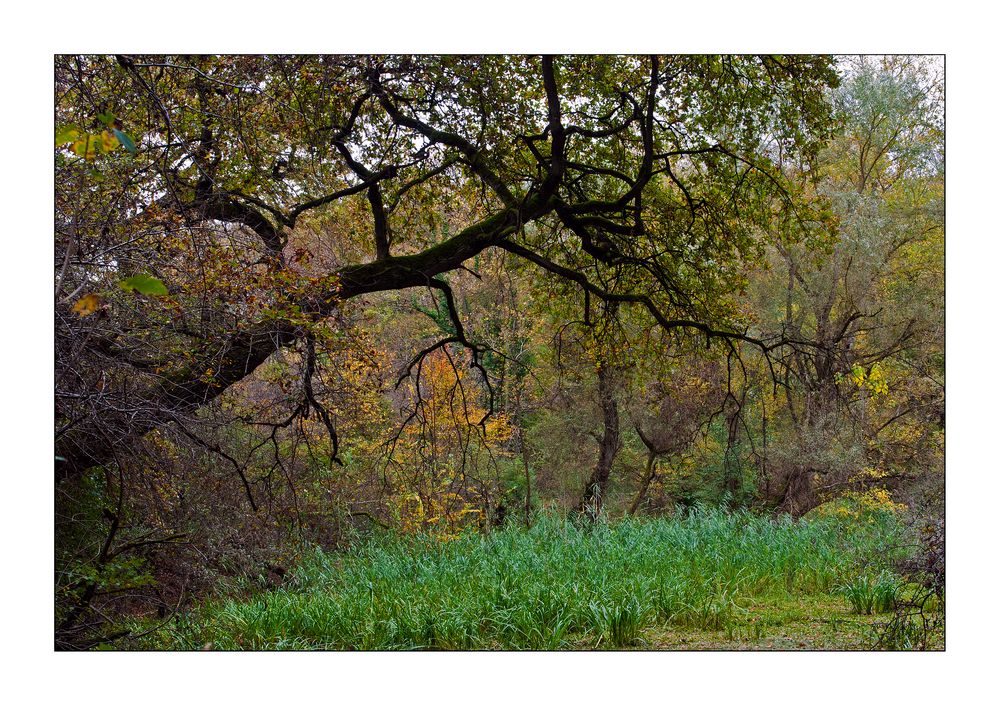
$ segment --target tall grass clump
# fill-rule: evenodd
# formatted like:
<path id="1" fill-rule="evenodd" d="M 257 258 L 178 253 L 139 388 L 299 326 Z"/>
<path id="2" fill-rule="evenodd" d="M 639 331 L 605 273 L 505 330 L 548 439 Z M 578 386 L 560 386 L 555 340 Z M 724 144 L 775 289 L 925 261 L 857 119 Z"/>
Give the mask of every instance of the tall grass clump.
<path id="1" fill-rule="evenodd" d="M 840 592 L 847 600 L 855 613 L 867 615 L 890 612 L 895 608 L 898 595 L 903 585 L 899 578 L 887 571 L 884 571 L 875 576 L 863 574 L 855 577 L 840 587 Z"/>
<path id="2" fill-rule="evenodd" d="M 849 526 L 828 518 L 808 521 L 777 520 L 748 513 L 699 509 L 676 518 L 633 520 L 579 526 L 556 516 L 544 515 L 529 530 L 511 526 L 486 534 L 467 534 L 447 543 L 428 536 L 375 536 L 343 553 L 312 552 L 282 588 L 255 596 L 210 602 L 184 618 L 176 628 L 155 634 L 159 645 L 180 648 L 265 649 L 557 649 L 641 645 L 643 632 L 653 625 L 687 626 L 705 630 L 725 630 L 742 614 L 746 603 L 765 596 L 829 592 L 834 585 L 848 585 L 878 557 L 886 558 L 895 530 L 887 525 Z"/>
<path id="3" fill-rule="evenodd" d="M 598 644 L 605 639 L 614 647 L 624 647 L 632 645 L 638 641 L 644 618 L 644 610 L 642 605 L 637 599 L 633 598 L 609 605 L 596 603 L 590 604 L 594 627 L 598 636 Z"/>

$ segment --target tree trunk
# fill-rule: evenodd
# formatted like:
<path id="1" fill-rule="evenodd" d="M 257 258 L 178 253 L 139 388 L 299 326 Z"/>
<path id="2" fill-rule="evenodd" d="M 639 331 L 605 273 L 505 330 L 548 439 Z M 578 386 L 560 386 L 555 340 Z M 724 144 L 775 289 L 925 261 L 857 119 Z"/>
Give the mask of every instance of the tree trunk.
<path id="1" fill-rule="evenodd" d="M 647 455 L 647 460 L 645 472 L 639 490 L 628 511 L 629 516 L 634 516 L 647 495 L 648 489 L 656 473 L 656 454 L 651 448 Z"/>
<path id="2" fill-rule="evenodd" d="M 739 416 L 742 406 L 734 403 L 732 411 L 727 415 L 727 444 L 724 456 L 724 474 L 723 489 L 729 496 L 729 505 L 735 507 L 736 498 L 742 487 L 742 482 L 739 456 L 737 446 L 739 439 Z"/>
<path id="3" fill-rule="evenodd" d="M 525 489 L 524 517 L 525 527 L 530 529 L 531 525 L 531 512 L 532 508 L 530 464 L 529 464 L 527 447 L 524 438 L 524 433 L 523 429 L 519 428 L 520 443 L 522 459 L 524 467 Z"/>
<path id="4" fill-rule="evenodd" d="M 599 402 L 603 418 L 604 432 L 599 441 L 599 453 L 598 462 L 585 487 L 582 499 L 576 509 L 578 512 L 585 513 L 593 520 L 600 515 L 607 489 L 611 470 L 614 460 L 621 447 L 619 408 L 614 393 L 613 373 L 608 366 L 602 365 L 598 370 L 598 386 Z"/>

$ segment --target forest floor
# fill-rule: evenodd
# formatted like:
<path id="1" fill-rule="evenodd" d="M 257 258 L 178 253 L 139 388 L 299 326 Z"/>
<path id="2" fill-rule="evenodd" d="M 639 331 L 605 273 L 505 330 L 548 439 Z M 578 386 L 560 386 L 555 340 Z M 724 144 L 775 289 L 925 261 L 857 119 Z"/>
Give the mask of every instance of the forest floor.
<path id="1" fill-rule="evenodd" d="M 341 553 L 310 551 L 281 587 L 266 589 L 247 581 L 152 630 L 148 624 L 133 627 L 149 633 L 130 647 L 141 649 L 520 650 L 860 650 L 873 649 L 897 602 L 914 589 L 891 570 L 901 545 L 902 527 L 893 517 L 861 517 L 802 521 L 780 520 L 743 513 L 701 511 L 682 518 L 624 521 L 594 528 L 547 516 L 529 530 L 516 526 L 486 534 L 470 532 L 448 542 L 430 535 L 372 537 Z M 929 638 L 912 628 L 891 646 L 910 650 L 922 640 L 933 650 L 944 646 L 940 629 Z"/>
<path id="2" fill-rule="evenodd" d="M 854 612 L 842 596 L 821 595 L 817 596 L 805 595 L 749 603 L 746 607 L 747 612 L 743 620 L 724 629 L 711 631 L 666 627 L 648 630 L 649 649 L 676 650 L 870 650 L 876 639 L 878 626 L 887 618 L 883 615 L 865 615 Z"/>

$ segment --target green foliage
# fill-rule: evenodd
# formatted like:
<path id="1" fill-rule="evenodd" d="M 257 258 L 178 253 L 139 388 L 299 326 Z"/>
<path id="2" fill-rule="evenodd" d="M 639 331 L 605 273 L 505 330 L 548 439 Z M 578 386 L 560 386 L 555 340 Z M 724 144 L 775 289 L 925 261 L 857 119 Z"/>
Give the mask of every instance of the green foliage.
<path id="1" fill-rule="evenodd" d="M 411 297 L 411 304 L 415 310 L 420 312 L 432 320 L 443 334 L 450 336 L 454 336 L 457 332 L 449 314 L 447 299 L 445 293 L 439 290 L 435 290 L 436 295 L 436 308 L 427 307 L 419 303 L 416 296 Z"/>
<path id="2" fill-rule="evenodd" d="M 114 497 L 109 497 L 102 468 L 94 468 L 81 478 L 79 490 L 73 497 L 72 511 L 74 522 L 58 525 L 56 537 L 56 624 L 60 623 L 77 607 L 84 594 L 113 595 L 155 585 L 152 569 L 144 557 L 134 553 L 104 552 L 103 547 L 107 540 L 109 508 L 114 508 Z"/>
<path id="3" fill-rule="evenodd" d="M 167 295 L 168 291 L 165 285 L 159 279 L 147 274 L 139 274 L 123 280 L 119 282 L 119 287 L 126 291 L 135 291 L 147 295 Z"/>
<path id="4" fill-rule="evenodd" d="M 55 144 L 56 147 L 62 146 L 66 144 L 74 142 L 79 138 L 81 131 L 76 125 L 64 125 L 56 129 Z"/>

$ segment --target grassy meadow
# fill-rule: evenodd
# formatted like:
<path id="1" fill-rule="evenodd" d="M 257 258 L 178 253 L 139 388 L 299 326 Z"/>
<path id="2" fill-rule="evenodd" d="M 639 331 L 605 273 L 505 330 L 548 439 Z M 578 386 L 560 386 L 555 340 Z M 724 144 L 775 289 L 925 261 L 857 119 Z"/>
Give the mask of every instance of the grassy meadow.
<path id="1" fill-rule="evenodd" d="M 251 649 L 407 650 L 422 649 L 869 649 L 876 643 L 877 627 L 909 588 L 890 569 L 899 552 L 902 528 L 890 513 L 855 519 L 776 520 L 748 513 L 699 510 L 678 518 L 631 520 L 583 526 L 552 516 L 543 516 L 528 530 L 512 525 L 488 534 L 469 533 L 447 543 L 428 535 L 372 537 L 344 553 L 308 552 L 281 588 L 266 590 L 248 583 L 230 587 L 227 593 L 161 625 L 140 626 L 146 634 L 132 646 L 142 649 Z"/>

